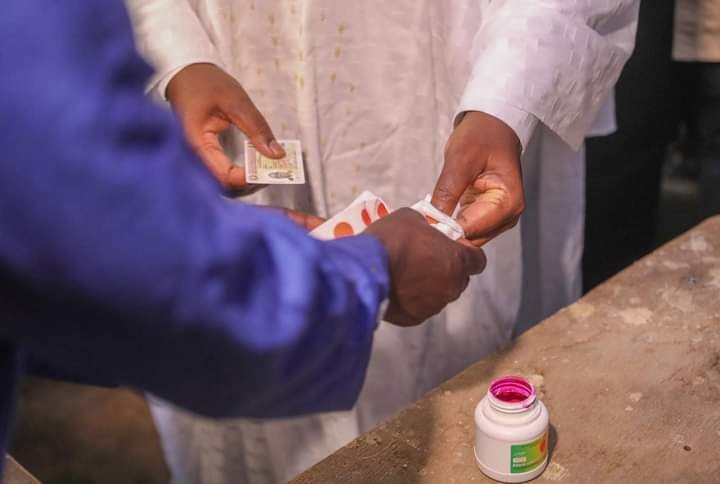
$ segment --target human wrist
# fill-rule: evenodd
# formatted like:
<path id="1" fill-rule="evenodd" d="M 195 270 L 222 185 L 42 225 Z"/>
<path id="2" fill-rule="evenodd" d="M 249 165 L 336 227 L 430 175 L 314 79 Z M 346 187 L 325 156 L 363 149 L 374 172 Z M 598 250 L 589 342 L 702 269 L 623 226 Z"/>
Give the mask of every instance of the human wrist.
<path id="1" fill-rule="evenodd" d="M 505 102 L 492 99 L 465 99 L 461 105 L 455 120 L 456 127 L 468 115 L 474 112 L 480 112 L 490 116 L 500 121 L 510 128 L 518 139 L 523 151 L 526 149 L 534 133 L 538 123 L 538 119 L 534 115 Z"/>

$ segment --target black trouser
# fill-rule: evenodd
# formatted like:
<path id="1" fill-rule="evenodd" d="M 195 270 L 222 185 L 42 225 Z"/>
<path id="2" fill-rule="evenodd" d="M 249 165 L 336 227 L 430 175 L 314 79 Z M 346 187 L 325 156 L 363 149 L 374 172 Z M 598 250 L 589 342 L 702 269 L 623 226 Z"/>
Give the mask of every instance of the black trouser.
<path id="1" fill-rule="evenodd" d="M 656 217 L 662 169 L 666 148 L 675 133 L 677 115 L 674 109 L 672 63 L 671 58 L 674 2 L 670 0 L 642 1 L 635 51 L 620 79 L 616 92 L 618 132 L 610 136 L 588 140 L 587 151 L 585 252 L 583 259 L 584 284 L 586 291 L 651 250 L 656 230 Z"/>
<path id="2" fill-rule="evenodd" d="M 692 159 L 692 165 L 699 167 L 699 183 L 701 198 L 701 211 L 704 216 L 720 214 L 720 63 L 677 62 L 676 67 L 676 79 L 678 83 L 678 103 L 680 107 L 680 119 L 686 128 L 683 146 L 684 155 Z"/>

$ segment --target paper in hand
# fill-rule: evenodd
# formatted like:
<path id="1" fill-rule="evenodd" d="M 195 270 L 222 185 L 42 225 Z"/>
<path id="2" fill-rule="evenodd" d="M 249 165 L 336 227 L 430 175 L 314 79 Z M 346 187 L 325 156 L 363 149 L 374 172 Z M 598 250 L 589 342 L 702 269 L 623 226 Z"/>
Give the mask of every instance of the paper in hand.
<path id="1" fill-rule="evenodd" d="M 301 144 L 299 140 L 277 140 L 286 152 L 286 156 L 281 159 L 273 159 L 266 157 L 257 151 L 250 141 L 245 140 L 245 169 L 246 179 L 249 184 L 261 184 L 265 185 L 276 184 L 305 184 L 305 176 Z"/>
<path id="2" fill-rule="evenodd" d="M 414 210 L 425 216 L 426 220 L 431 226 L 445 235 L 452 240 L 458 240 L 464 238 L 465 234 L 463 229 L 457 221 L 444 213 L 432 205 L 430 194 L 427 197 L 411 207 Z"/>
<path id="3" fill-rule="evenodd" d="M 348 236 L 357 235 L 364 231 L 367 226 L 383 217 L 387 216 L 390 212 L 387 205 L 382 199 L 370 192 L 365 191 L 359 196 L 347 207 L 311 232 L 311 235 L 318 239 L 327 240 Z M 458 240 L 464 238 L 464 231 L 457 221 L 442 212 L 431 204 L 431 199 L 429 195 L 424 199 L 410 207 L 424 216 L 428 224 L 452 240 Z"/>
<path id="4" fill-rule="evenodd" d="M 357 197 L 350 205 L 318 227 L 309 234 L 314 237 L 323 240 L 327 240 L 360 234 L 372 223 L 388 215 L 389 211 L 384 201 L 372 193 L 366 191 Z"/>

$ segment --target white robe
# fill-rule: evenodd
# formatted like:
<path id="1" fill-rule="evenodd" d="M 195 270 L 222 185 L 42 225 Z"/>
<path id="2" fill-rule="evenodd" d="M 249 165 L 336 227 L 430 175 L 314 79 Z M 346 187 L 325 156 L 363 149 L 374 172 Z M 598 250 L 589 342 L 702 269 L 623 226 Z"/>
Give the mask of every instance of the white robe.
<path id="1" fill-rule="evenodd" d="M 478 110 L 498 116 L 514 129 L 525 146 L 524 165 L 528 209 L 519 226 L 487 245 L 488 267 L 483 275 L 475 278 L 461 299 L 419 328 L 402 329 L 382 324 L 377 333 L 365 387 L 354 411 L 270 422 L 214 421 L 199 418 L 157 402 L 152 408 L 176 483 L 259 483 L 285 481 L 478 359 L 509 343 L 514 327 L 536 322 L 579 297 L 584 205 L 584 161 L 582 145 L 632 49 L 638 0 L 128 0 L 141 49 L 158 71 L 151 87 L 161 94 L 172 75 L 190 62 L 214 62 L 241 81 L 279 138 L 302 139 L 309 184 L 296 187 L 271 187 L 254 196 L 251 201 L 283 205 L 325 215 L 336 213 L 364 189 L 372 190 L 395 207 L 411 205 L 431 191 L 442 166 L 444 145 L 459 111 Z M 236 133 L 227 140 L 228 149 L 238 157 L 242 138 Z M 598 129 L 611 130 L 611 111 L 606 110 Z"/>

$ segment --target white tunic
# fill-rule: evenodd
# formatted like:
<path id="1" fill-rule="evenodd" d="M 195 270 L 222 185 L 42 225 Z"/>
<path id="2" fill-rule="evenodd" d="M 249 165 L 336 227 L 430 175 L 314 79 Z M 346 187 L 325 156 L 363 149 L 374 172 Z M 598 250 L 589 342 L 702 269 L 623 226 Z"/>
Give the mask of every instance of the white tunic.
<path id="1" fill-rule="evenodd" d="M 279 138 L 300 138 L 305 149 L 308 186 L 272 187 L 254 196 L 252 201 L 284 205 L 325 215 L 336 213 L 364 189 L 372 190 L 395 207 L 408 206 L 431 192 L 442 165 L 444 146 L 459 111 L 482 110 L 501 118 L 517 132 L 525 148 L 524 165 L 528 210 L 519 226 L 487 245 L 488 267 L 483 275 L 475 278 L 461 299 L 420 328 L 402 329 L 382 324 L 377 332 L 366 384 L 354 411 L 273 422 L 213 422 L 155 403 L 153 410 L 176 483 L 260 483 L 286 480 L 473 362 L 510 342 L 514 326 L 532 324 L 579 296 L 584 202 L 582 144 L 632 48 L 638 0 L 128 0 L 141 49 L 159 71 L 152 88 L 162 93 L 170 77 L 189 62 L 214 62 L 241 81 Z M 228 150 L 239 155 L 241 139 L 237 133 L 228 139 Z M 602 131 L 608 131 L 611 117 L 605 115 Z"/>

